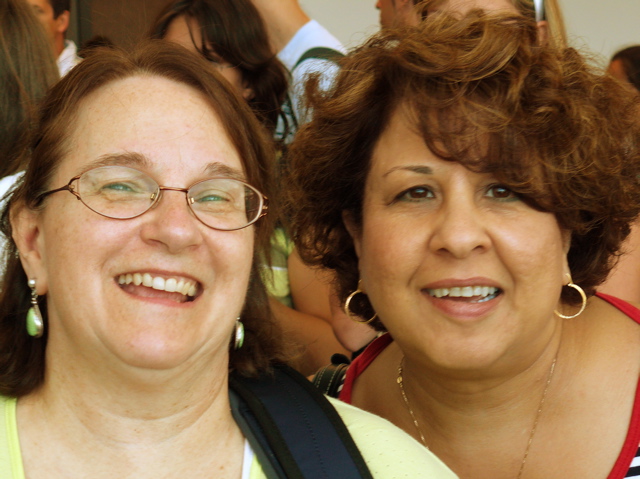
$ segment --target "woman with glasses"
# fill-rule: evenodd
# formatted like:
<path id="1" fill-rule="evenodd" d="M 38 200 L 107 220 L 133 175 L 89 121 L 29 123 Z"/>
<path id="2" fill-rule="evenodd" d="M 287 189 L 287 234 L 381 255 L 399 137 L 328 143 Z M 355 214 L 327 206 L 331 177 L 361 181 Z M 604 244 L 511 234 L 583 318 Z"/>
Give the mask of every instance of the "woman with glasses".
<path id="1" fill-rule="evenodd" d="M 640 309 L 615 297 L 593 293 L 615 263 L 616 254 L 640 211 L 640 126 L 637 113 L 640 99 L 606 74 L 591 67 L 574 49 L 557 50 L 539 45 L 536 23 L 520 15 L 471 13 L 462 18 L 434 14 L 412 30 L 389 31 L 374 37 L 346 59 L 332 92 L 310 95 L 315 118 L 300 130 L 291 148 L 290 210 L 298 249 L 305 260 L 335 268 L 345 313 L 386 333 L 375 340 L 349 366 L 339 398 L 386 418 L 414 436 L 462 478 L 636 478 L 640 440 Z"/>
<path id="2" fill-rule="evenodd" d="M 300 385 L 309 383 L 274 363 L 285 358 L 279 330 L 272 321 L 257 260 L 268 249 L 272 223 L 272 146 L 251 111 L 211 65 L 179 46 L 158 41 L 129 55 L 114 49 L 98 49 L 55 86 L 44 101 L 27 171 L 3 214 L 3 230 L 10 239 L 0 301 L 0 475 L 5 479 L 76 477 L 155 478 L 159 477 L 226 478 L 326 477 L 314 474 L 288 475 L 289 462 L 277 462 L 262 439 L 289 432 L 281 426 L 256 428 L 247 413 L 271 397 L 285 401 L 289 390 L 273 390 L 272 379 L 281 380 L 283 370 Z M 455 477 L 443 465 L 397 428 L 355 408 L 337 406 L 348 443 L 361 448 L 361 477 L 416 477 L 424 469 L 430 477 Z M 316 450 L 328 447 L 312 430 L 297 441 Z M 303 406 L 312 401 L 309 390 L 295 396 Z M 325 415 L 336 414 L 331 404 L 322 402 Z M 290 440 L 285 451 L 295 451 Z"/>

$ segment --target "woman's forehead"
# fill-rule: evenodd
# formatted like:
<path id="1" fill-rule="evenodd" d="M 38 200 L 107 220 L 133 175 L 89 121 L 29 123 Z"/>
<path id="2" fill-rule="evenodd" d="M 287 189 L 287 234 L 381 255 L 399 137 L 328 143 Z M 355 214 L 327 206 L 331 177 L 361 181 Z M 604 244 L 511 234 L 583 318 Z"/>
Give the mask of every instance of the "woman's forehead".
<path id="1" fill-rule="evenodd" d="M 230 167 L 242 170 L 242 165 L 238 154 L 217 114 L 202 93 L 187 85 L 157 76 L 135 76 L 112 82 L 93 92 L 80 103 L 70 137 L 72 148 L 68 157 L 71 168 L 82 168 L 84 164 L 94 161 L 106 155 L 115 155 L 126 152 L 147 157 L 152 162 L 164 162 L 167 166 L 180 165 L 184 168 L 195 169 L 212 162 L 228 163 Z"/>

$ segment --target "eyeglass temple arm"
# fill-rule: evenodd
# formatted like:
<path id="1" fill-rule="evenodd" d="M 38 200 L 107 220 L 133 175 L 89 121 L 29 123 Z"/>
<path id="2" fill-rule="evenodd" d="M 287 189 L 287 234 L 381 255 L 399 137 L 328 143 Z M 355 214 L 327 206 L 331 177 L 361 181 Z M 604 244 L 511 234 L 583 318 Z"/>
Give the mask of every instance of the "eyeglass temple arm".
<path id="1" fill-rule="evenodd" d="M 267 215 L 269 207 L 269 200 L 266 196 L 262 195 L 263 200 L 263 204 L 261 213 L 258 219 L 263 217 Z"/>
<path id="2" fill-rule="evenodd" d="M 61 191 L 68 191 L 75 196 L 77 200 L 81 200 L 80 196 L 75 190 L 72 183 L 81 177 L 77 176 L 70 180 L 68 184 L 62 187 L 55 189 L 47 191 L 39 195 L 36 200 L 36 203 L 40 203 L 44 198 L 54 193 Z"/>

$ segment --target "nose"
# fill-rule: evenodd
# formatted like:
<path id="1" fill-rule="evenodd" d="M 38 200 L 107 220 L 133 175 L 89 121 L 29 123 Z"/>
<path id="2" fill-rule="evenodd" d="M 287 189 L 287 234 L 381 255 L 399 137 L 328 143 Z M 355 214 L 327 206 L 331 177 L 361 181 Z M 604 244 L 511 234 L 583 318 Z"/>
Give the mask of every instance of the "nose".
<path id="1" fill-rule="evenodd" d="M 489 233 L 490 225 L 487 216 L 483 214 L 482 210 L 475 205 L 472 198 L 449 198 L 445 200 L 432 219 L 432 233 L 429 243 L 430 249 L 438 254 L 449 255 L 458 259 L 464 259 L 474 254 L 487 251 L 491 246 L 491 238 Z"/>
<path id="2" fill-rule="evenodd" d="M 380 6 L 381 0 L 378 0 L 375 5 L 375 8 L 378 10 L 382 9 L 381 8 L 381 4 Z"/>
<path id="3" fill-rule="evenodd" d="M 142 231 L 142 237 L 147 242 L 161 244 L 171 253 L 176 253 L 188 248 L 202 243 L 203 239 L 202 229 L 205 228 L 195 216 L 187 204 L 184 190 L 173 188 L 169 189 L 163 188 L 157 202 L 152 209 L 140 217 L 144 219 Z"/>

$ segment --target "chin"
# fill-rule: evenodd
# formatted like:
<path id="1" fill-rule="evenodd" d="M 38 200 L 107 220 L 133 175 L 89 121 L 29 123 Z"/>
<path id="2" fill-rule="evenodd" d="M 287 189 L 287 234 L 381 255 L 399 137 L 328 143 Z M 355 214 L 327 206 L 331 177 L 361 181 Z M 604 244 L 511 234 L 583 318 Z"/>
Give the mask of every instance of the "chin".
<path id="1" fill-rule="evenodd" d="M 168 370 L 176 368 L 192 361 L 193 357 L 201 350 L 202 344 L 200 343 L 196 344 L 192 341 L 176 341 L 180 338 L 170 337 L 147 337 L 131 338 L 126 345 L 126 349 L 118 348 L 114 352 L 120 359 L 124 363 L 136 368 L 151 370 Z"/>

